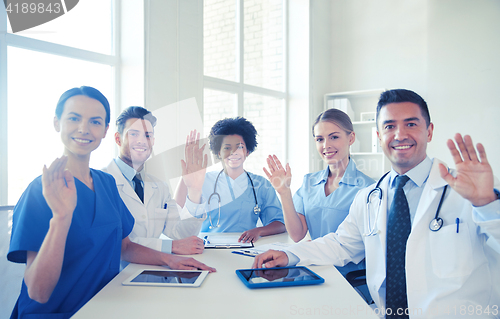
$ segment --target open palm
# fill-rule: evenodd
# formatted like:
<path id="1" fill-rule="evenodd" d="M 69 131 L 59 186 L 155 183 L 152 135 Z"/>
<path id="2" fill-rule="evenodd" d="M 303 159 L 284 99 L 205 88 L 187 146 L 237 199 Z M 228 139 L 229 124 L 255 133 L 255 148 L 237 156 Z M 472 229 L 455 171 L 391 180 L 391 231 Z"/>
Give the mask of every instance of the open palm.
<path id="1" fill-rule="evenodd" d="M 475 206 L 482 206 L 487 204 L 496 199 L 493 191 L 494 181 L 493 172 L 491 167 L 487 160 L 485 150 L 482 144 L 477 144 L 477 151 L 479 154 L 479 159 L 474 146 L 471 137 L 466 134 L 463 138 L 458 132 L 455 136 L 455 140 L 458 146 L 458 150 L 451 139 L 446 142 L 455 163 L 457 174 L 454 178 L 442 164 L 440 166 L 440 174 L 453 189 L 463 197 L 471 202 Z"/>
<path id="2" fill-rule="evenodd" d="M 265 173 L 272 185 L 279 194 L 281 194 L 286 191 L 290 189 L 292 175 L 290 166 L 286 163 L 286 168 L 284 168 L 279 160 L 276 155 L 269 155 L 267 159 L 268 167 L 269 167 L 269 171 L 264 167 L 263 169 Z"/>
<path id="3" fill-rule="evenodd" d="M 189 134 L 186 141 L 185 152 L 185 160 L 181 160 L 182 173 L 182 177 L 185 184 L 188 188 L 192 188 L 201 189 L 204 181 L 207 165 L 208 158 L 207 154 L 203 155 L 205 144 L 201 147 L 199 146 L 200 142 L 200 133 L 196 134 L 196 129 Z"/>
<path id="4" fill-rule="evenodd" d="M 65 218 L 67 217 L 71 218 L 77 203 L 77 194 L 73 175 L 67 170 L 65 168 L 67 160 L 66 155 L 60 158 L 53 161 L 53 162 L 48 169 L 45 165 L 43 169 L 42 179 L 43 195 L 54 216 Z"/>

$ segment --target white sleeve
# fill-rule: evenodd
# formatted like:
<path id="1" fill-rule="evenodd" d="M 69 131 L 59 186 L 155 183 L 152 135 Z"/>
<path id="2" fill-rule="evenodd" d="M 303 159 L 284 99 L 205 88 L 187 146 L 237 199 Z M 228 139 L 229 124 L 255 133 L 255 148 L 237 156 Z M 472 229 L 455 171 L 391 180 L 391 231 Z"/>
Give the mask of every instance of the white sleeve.
<path id="1" fill-rule="evenodd" d="M 201 229 L 203 222 L 206 217 L 204 210 L 205 204 L 193 204 L 188 198 L 183 208 L 180 207 L 171 196 L 168 187 L 168 185 L 164 184 L 166 188 L 165 193 L 165 200 L 167 207 L 167 219 L 165 224 L 164 235 L 175 240 L 198 235 Z"/>
<path id="2" fill-rule="evenodd" d="M 350 262 L 359 263 L 364 257 L 364 245 L 362 233 L 363 228 L 363 216 L 365 207 L 363 195 L 366 192 L 360 191 L 356 196 L 351 207 L 348 215 L 339 227 L 335 233 L 330 233 L 313 241 L 299 243 L 286 249 L 301 259 L 298 265 L 328 265 L 343 266 Z"/>
<path id="3" fill-rule="evenodd" d="M 480 232 L 485 234 L 489 238 L 485 243 L 500 255 L 500 200 L 498 199 L 491 203 L 480 207 L 473 207 L 473 221 L 479 226 Z M 495 177 L 495 190 L 498 192 L 500 185 L 499 181 Z"/>

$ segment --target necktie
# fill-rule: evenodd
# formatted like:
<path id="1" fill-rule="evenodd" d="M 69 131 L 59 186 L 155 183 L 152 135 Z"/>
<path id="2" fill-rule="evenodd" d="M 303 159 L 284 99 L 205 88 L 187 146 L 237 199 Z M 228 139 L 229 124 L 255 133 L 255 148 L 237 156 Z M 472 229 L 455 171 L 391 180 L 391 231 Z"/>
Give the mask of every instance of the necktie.
<path id="1" fill-rule="evenodd" d="M 135 191 L 142 203 L 143 201 L 144 203 L 144 190 L 141 181 L 140 175 L 138 174 L 134 176 L 133 180 L 135 184 Z"/>
<path id="2" fill-rule="evenodd" d="M 408 307 L 407 302 L 406 280 L 405 271 L 405 256 L 407 239 L 411 230 L 411 225 L 408 202 L 404 193 L 403 188 L 409 179 L 406 175 L 396 177 L 396 189 L 392 204 L 389 212 L 387 230 L 387 246 L 386 275 L 386 313 L 388 318 L 409 318 L 405 313 Z"/>

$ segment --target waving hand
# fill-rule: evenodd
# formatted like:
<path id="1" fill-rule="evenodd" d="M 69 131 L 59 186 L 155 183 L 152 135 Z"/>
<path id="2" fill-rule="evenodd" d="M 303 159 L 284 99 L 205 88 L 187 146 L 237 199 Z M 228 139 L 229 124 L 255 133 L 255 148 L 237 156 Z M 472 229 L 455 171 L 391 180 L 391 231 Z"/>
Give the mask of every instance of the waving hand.
<path id="1" fill-rule="evenodd" d="M 187 136 L 185 150 L 185 160 L 181 160 L 182 174 L 182 178 L 188 192 L 190 199 L 194 202 L 199 202 L 199 198 L 200 198 L 206 171 L 208 158 L 207 154 L 203 154 L 205 144 L 201 147 L 199 146 L 200 142 L 200 133 L 197 134 L 195 129 Z"/>
<path id="2" fill-rule="evenodd" d="M 42 177 L 43 195 L 55 218 L 56 217 L 67 218 L 67 217 L 71 218 L 77 202 L 77 196 L 74 178 L 72 174 L 67 170 L 65 168 L 67 161 L 67 157 L 63 156 L 52 163 L 49 168 L 44 165 Z"/>
<path id="3" fill-rule="evenodd" d="M 477 151 L 479 154 L 479 159 L 478 157 L 471 138 L 468 134 L 463 137 L 458 132 L 455 136 L 455 140 L 458 147 L 458 151 L 454 142 L 450 139 L 446 142 L 456 166 L 457 176 L 453 177 L 448 171 L 444 165 L 440 164 L 440 173 L 442 178 L 458 193 L 463 197 L 471 202 L 475 206 L 483 206 L 495 200 L 496 196 L 493 190 L 494 180 L 492 169 L 487 159 L 485 150 L 483 144 L 477 143 Z"/>

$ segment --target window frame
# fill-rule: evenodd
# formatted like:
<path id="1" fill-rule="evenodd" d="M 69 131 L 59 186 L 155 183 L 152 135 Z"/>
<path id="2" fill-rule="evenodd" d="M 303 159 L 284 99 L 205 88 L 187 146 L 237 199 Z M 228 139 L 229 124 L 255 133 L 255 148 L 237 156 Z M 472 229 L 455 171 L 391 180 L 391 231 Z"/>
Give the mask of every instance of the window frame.
<path id="1" fill-rule="evenodd" d="M 244 83 L 244 0 L 236 0 L 236 17 L 235 22 L 236 26 L 236 75 L 237 81 L 233 81 L 217 78 L 203 74 L 203 88 L 234 94 L 237 96 L 237 102 L 236 109 L 237 116 L 244 116 L 244 93 L 250 93 L 272 97 L 283 100 L 282 120 L 283 126 L 283 141 L 282 150 L 286 157 L 288 157 L 287 150 L 288 141 L 286 132 L 288 131 L 288 101 L 289 97 L 288 88 L 288 62 L 287 58 L 288 42 L 288 0 L 282 0 L 283 6 L 283 71 L 282 69 L 283 82 L 282 91 L 265 88 Z"/>
<path id="2" fill-rule="evenodd" d="M 112 20 L 112 49 L 110 54 L 104 54 L 77 48 L 26 37 L 15 34 L 7 33 L 7 24 L 8 22 L 6 10 L 0 10 L 0 177 L 0 205 L 8 205 L 8 133 L 7 129 L 8 103 L 8 89 L 7 76 L 8 72 L 7 67 L 8 63 L 7 48 L 14 47 L 64 57 L 111 66 L 114 68 L 114 95 L 115 105 L 111 107 L 116 111 L 119 111 L 121 89 L 120 84 L 120 71 L 121 67 L 120 50 L 120 40 L 121 32 L 119 27 L 121 23 L 120 12 L 120 1 L 112 0 L 111 4 L 113 13 Z"/>

